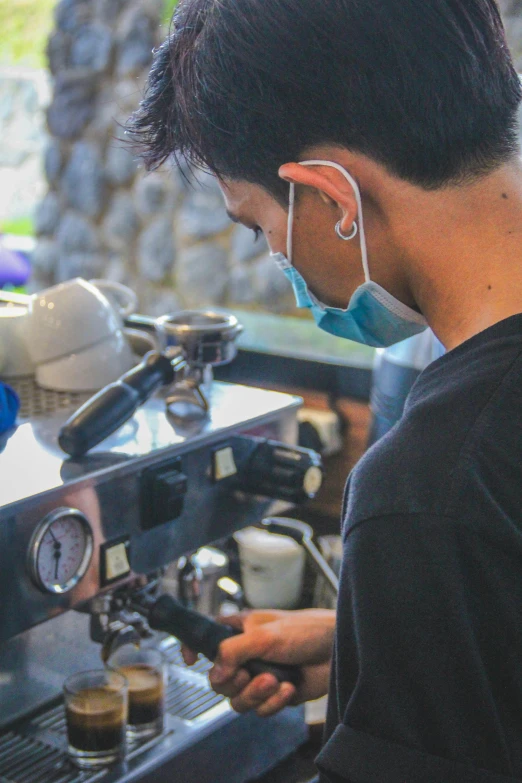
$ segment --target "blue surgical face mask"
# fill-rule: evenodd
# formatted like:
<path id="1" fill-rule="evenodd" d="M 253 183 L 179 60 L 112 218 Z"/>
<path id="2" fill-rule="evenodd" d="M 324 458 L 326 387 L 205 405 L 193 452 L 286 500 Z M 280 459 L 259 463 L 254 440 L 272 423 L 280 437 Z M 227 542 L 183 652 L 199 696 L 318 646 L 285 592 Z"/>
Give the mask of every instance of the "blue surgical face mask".
<path id="1" fill-rule="evenodd" d="M 424 317 L 397 299 L 370 278 L 361 198 L 359 188 L 356 182 L 344 168 L 335 162 L 318 160 L 310 160 L 299 164 L 304 166 L 321 165 L 335 168 L 343 174 L 353 188 L 358 209 L 358 228 L 365 282 L 354 291 L 346 309 L 331 307 L 324 304 L 310 291 L 304 278 L 292 264 L 293 221 L 295 197 L 295 185 L 290 183 L 290 191 L 287 236 L 287 257 L 282 253 L 271 254 L 293 287 L 298 308 L 310 308 L 317 325 L 325 331 L 337 336 L 376 347 L 386 347 L 419 333 L 428 326 Z"/>

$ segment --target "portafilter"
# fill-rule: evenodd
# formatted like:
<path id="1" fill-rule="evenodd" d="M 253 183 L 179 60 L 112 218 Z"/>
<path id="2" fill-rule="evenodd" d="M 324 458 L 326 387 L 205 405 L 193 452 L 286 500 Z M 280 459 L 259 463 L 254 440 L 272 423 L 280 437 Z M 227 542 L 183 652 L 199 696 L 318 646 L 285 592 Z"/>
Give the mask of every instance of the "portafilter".
<path id="1" fill-rule="evenodd" d="M 163 350 L 148 352 L 141 363 L 93 396 L 72 415 L 60 430 L 58 442 L 63 451 L 76 458 L 82 456 L 124 424 L 145 401 L 161 388 L 166 388 L 165 401 L 168 412 L 175 418 L 181 419 L 207 416 L 209 405 L 206 390 L 212 378 L 212 367 L 225 364 L 233 360 L 237 352 L 236 339 L 244 329 L 233 315 L 204 310 L 189 310 L 159 318 L 154 324 Z"/>

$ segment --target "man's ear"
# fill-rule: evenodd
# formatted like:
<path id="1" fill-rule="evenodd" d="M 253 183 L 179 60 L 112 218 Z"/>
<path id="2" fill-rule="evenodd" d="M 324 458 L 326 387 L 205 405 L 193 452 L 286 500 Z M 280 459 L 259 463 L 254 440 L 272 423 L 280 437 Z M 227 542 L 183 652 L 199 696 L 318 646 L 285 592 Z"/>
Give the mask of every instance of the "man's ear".
<path id="1" fill-rule="evenodd" d="M 335 168 L 318 164 L 313 166 L 305 166 L 294 162 L 281 165 L 278 173 L 281 178 L 297 185 L 306 186 L 316 189 L 326 203 L 334 203 L 339 209 L 341 220 L 340 228 L 343 233 L 349 234 L 352 228 L 353 223 L 357 218 L 358 211 L 354 191 L 351 185 L 341 173 Z"/>

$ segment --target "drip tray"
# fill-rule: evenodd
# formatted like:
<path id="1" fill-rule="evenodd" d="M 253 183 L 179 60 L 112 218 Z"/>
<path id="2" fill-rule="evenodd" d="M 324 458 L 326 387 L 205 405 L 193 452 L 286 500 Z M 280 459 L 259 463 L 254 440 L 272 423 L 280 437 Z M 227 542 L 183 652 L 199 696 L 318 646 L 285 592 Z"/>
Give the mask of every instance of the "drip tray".
<path id="1" fill-rule="evenodd" d="M 186 667 L 183 662 L 178 641 L 170 637 L 160 643 L 168 664 L 168 682 L 166 690 L 166 716 L 164 733 L 128 749 L 125 763 L 94 771 L 78 770 L 68 758 L 66 751 L 66 727 L 63 703 L 56 700 L 43 709 L 19 722 L 0 736 L 0 783 L 90 783 L 101 779 L 105 783 L 137 781 L 161 783 L 174 780 L 186 783 L 243 783 L 262 774 L 288 755 L 306 739 L 306 729 L 300 710 L 288 709 L 271 719 L 260 719 L 253 715 L 240 716 L 233 712 L 226 699 L 213 691 L 208 682 L 207 672 L 211 665 L 207 659 L 201 657 L 193 667 Z"/>

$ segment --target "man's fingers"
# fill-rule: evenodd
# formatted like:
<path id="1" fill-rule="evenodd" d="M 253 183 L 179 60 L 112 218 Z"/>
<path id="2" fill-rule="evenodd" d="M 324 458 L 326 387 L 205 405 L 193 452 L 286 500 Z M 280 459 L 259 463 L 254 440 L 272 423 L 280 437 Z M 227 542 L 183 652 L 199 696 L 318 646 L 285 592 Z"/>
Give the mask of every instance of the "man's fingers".
<path id="1" fill-rule="evenodd" d="M 211 685 L 215 691 L 229 698 L 233 698 L 245 688 L 251 680 L 250 676 L 244 669 L 240 669 L 231 679 L 224 682 L 215 682 L 212 674 L 213 670 L 209 673 L 209 680 Z"/>
<path id="2" fill-rule="evenodd" d="M 246 612 L 238 612 L 229 616 L 220 615 L 216 617 L 216 621 L 226 625 L 228 625 L 241 631 L 243 630 L 244 623 Z"/>
<path id="3" fill-rule="evenodd" d="M 281 619 L 287 612 L 283 610 L 253 610 L 243 612 L 243 623 L 245 630 L 250 630 L 259 626 Z"/>
<path id="4" fill-rule="evenodd" d="M 246 609 L 231 615 L 216 617 L 217 621 L 235 628 L 239 630 L 247 630 L 279 619 L 286 613 L 282 610 L 254 610 Z"/>
<path id="5" fill-rule="evenodd" d="M 282 683 L 277 692 L 263 703 L 256 709 L 256 713 L 261 717 L 267 717 L 277 713 L 289 704 L 290 704 L 295 694 L 295 687 L 289 683 Z"/>
<path id="6" fill-rule="evenodd" d="M 235 711 L 243 713 L 253 709 L 257 709 L 264 702 L 275 694 L 281 686 L 274 676 L 267 674 L 263 674 L 255 678 L 236 696 L 231 699 L 231 705 Z"/>
<path id="7" fill-rule="evenodd" d="M 263 630 L 263 625 L 252 632 L 247 632 L 228 638 L 221 642 L 213 673 L 214 682 L 218 684 L 232 678 L 237 670 L 247 661 L 254 658 L 263 657 L 269 648 L 271 636 Z"/>
<path id="8" fill-rule="evenodd" d="M 198 653 L 196 653 L 189 648 L 182 644 L 181 649 L 181 653 L 184 661 L 186 665 L 193 665 L 198 659 Z"/>

